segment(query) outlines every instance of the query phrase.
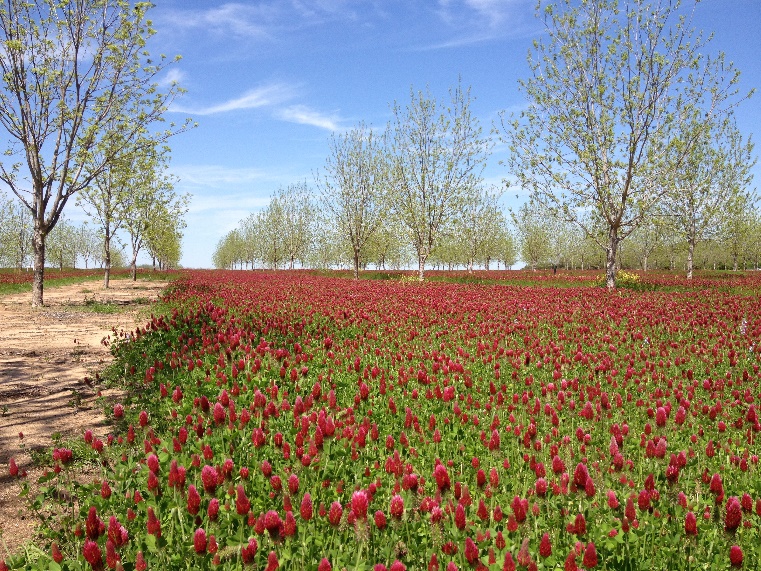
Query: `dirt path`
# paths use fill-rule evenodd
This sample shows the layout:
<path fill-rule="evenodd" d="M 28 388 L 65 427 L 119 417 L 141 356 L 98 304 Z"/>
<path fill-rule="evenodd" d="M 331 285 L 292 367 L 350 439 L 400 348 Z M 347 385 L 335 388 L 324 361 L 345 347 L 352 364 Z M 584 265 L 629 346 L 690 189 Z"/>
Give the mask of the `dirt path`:
<path fill-rule="evenodd" d="M 80 435 L 89 427 L 99 437 L 107 434 L 100 409 L 94 403 L 99 388 L 94 376 L 112 360 L 109 350 L 101 341 L 116 329 L 133 330 L 144 322 L 149 304 L 155 301 L 167 282 L 112 280 L 110 290 L 104 290 L 99 282 L 89 282 L 45 290 L 46 307 L 34 311 L 30 306 L 31 293 L 0 296 L 0 560 L 7 556 L 3 543 L 11 552 L 33 537 L 35 521 L 28 513 L 25 501 L 19 498 L 20 481 L 9 476 L 8 461 L 13 457 L 22 471 L 27 470 L 30 486 L 42 472 L 32 465 L 31 451 L 51 446 L 54 432 L 65 436 Z M 99 313 L 98 309 L 108 309 L 116 313 Z"/>

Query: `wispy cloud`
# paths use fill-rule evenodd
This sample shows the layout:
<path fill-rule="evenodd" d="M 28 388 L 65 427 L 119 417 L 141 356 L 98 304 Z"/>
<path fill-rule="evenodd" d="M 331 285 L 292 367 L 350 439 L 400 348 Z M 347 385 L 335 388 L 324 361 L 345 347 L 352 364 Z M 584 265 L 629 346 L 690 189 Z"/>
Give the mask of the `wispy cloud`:
<path fill-rule="evenodd" d="M 491 29 L 495 29 L 516 18 L 523 15 L 528 7 L 533 7 L 533 3 L 528 0 L 439 0 L 439 14 L 442 19 L 449 24 L 462 24 L 468 22 L 473 23 L 477 22 L 481 25 Z"/>
<path fill-rule="evenodd" d="M 218 36 L 228 38 L 262 40 L 281 40 L 284 33 L 290 31 L 334 21 L 347 21 L 356 22 L 378 11 L 373 0 L 267 0 L 255 2 L 228 2 L 203 10 L 175 10 L 172 15 L 173 27 L 188 30 L 198 30 Z"/>
<path fill-rule="evenodd" d="M 189 113 L 195 115 L 210 115 L 234 111 L 266 107 L 281 104 L 291 99 L 295 96 L 295 87 L 288 85 L 279 83 L 275 83 L 256 88 L 249 91 L 239 97 L 227 100 L 221 103 L 208 106 L 195 108 L 188 108 L 180 106 L 173 106 L 170 111 L 182 113 Z"/>
<path fill-rule="evenodd" d="M 291 86 L 280 84 L 273 84 L 248 91 L 242 96 L 219 103 L 202 107 L 187 107 L 176 105 L 172 106 L 170 112 L 185 113 L 198 116 L 212 115 L 244 110 L 263 108 L 271 108 L 273 116 L 277 119 L 293 123 L 312 126 L 331 131 L 336 131 L 342 129 L 340 116 L 336 113 L 324 113 L 303 104 L 297 104 L 282 106 L 282 104 L 296 96 L 296 89 Z"/>
<path fill-rule="evenodd" d="M 340 119 L 336 114 L 325 114 L 315 110 L 305 105 L 294 105 L 283 108 L 277 111 L 276 116 L 281 119 L 290 122 L 314 126 L 331 131 L 336 131 L 341 130 Z"/>
<path fill-rule="evenodd" d="M 181 83 L 185 79 L 186 75 L 184 72 L 176 67 L 171 67 L 166 73 L 159 81 L 159 85 L 162 87 L 167 87 Z"/>
<path fill-rule="evenodd" d="M 428 51 L 432 50 L 456 48 L 471 45 L 487 42 L 493 40 L 496 36 L 492 33 L 485 33 L 478 32 L 459 36 L 444 41 L 418 47 L 416 51 Z"/>
<path fill-rule="evenodd" d="M 178 177 L 183 186 L 216 188 L 220 187 L 249 185 L 256 182 L 278 179 L 277 175 L 255 168 L 236 168 L 219 165 L 195 165 L 172 165 L 171 170 L 174 175 Z"/>
<path fill-rule="evenodd" d="M 183 10 L 174 22 L 176 26 L 188 29 L 202 29 L 213 34 L 240 37 L 266 38 L 270 36 L 269 27 L 278 14 L 277 8 L 273 5 L 261 4 L 246 4 L 232 2 L 213 7 L 206 10 Z"/>
<path fill-rule="evenodd" d="M 270 196 L 257 195 L 253 192 L 226 193 L 224 200 L 220 200 L 218 196 L 199 195 L 195 194 L 189 208 L 189 212 L 196 215 L 204 213 L 207 214 L 212 212 L 221 213 L 226 221 L 237 221 L 246 217 L 249 213 L 260 210 L 268 205 L 271 200 Z"/>
<path fill-rule="evenodd" d="M 533 14 L 534 0 L 438 0 L 435 13 L 446 26 L 450 35 L 448 39 L 418 48 L 424 50 L 455 48 L 489 41 L 500 38 L 524 35 L 528 29 L 527 22 Z"/>
<path fill-rule="evenodd" d="M 521 5 L 521 2 L 514 0 L 464 0 L 464 4 L 483 18 L 492 28 L 501 25 L 512 15 L 515 8 Z"/>

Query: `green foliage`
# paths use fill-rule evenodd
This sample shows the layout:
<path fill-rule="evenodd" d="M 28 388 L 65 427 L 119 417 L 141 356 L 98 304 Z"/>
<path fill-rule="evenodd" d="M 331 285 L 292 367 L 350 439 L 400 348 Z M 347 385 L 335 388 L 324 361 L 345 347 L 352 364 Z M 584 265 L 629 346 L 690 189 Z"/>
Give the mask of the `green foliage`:
<path fill-rule="evenodd" d="M 0 10 L 0 42 L 7 48 L 0 51 L 0 65 L 4 71 L 0 94 L 0 123 L 7 134 L 8 145 L 0 165 L 0 181 L 7 185 L 33 217 L 34 280 L 33 305 L 42 305 L 46 239 L 58 222 L 69 199 L 90 185 L 108 166 L 121 149 L 135 145 L 148 129 L 155 126 L 180 90 L 175 84 L 164 93 L 158 91 L 156 78 L 167 66 L 166 58 L 149 59 L 145 43 L 154 32 L 146 15 L 151 3 L 126 1 L 69 3 L 47 0 L 32 2 L 9 0 Z M 157 136 L 162 141 L 191 125 L 187 122 L 180 126 L 170 125 Z M 106 153 L 98 153 L 102 145 L 111 149 Z"/>
<path fill-rule="evenodd" d="M 652 291 L 659 288 L 656 284 L 643 281 L 640 275 L 629 271 L 619 270 L 616 277 L 616 287 L 619 288 L 643 291 Z M 592 285 L 596 287 L 607 287 L 607 276 L 603 274 L 593 281 Z"/>
<path fill-rule="evenodd" d="M 13 268 L 20 270 L 25 267 L 29 267 L 31 250 L 32 220 L 28 212 L 21 203 L 0 193 L 0 267 Z"/>

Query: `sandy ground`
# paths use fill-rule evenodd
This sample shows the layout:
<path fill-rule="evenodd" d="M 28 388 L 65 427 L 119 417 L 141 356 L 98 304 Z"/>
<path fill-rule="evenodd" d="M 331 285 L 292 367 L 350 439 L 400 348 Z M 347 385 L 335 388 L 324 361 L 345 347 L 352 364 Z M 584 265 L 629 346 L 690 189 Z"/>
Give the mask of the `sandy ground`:
<path fill-rule="evenodd" d="M 82 434 L 89 427 L 96 436 L 105 436 L 107 432 L 101 410 L 95 403 L 99 389 L 97 375 L 112 360 L 109 350 L 102 342 L 115 329 L 133 330 L 146 321 L 147 309 L 167 284 L 163 282 L 112 280 L 110 289 L 105 291 L 99 281 L 45 289 L 45 308 L 31 309 L 31 293 L 0 296 L 0 560 L 18 549 L 23 543 L 34 539 L 35 520 L 24 499 L 19 497 L 20 481 L 9 476 L 9 459 L 14 458 L 21 471 L 28 471 L 27 481 L 31 487 L 43 471 L 33 465 L 31 451 L 47 448 L 53 444 L 52 434 L 58 433 L 65 437 Z M 96 313 L 93 302 L 117 305 L 117 313 Z"/>

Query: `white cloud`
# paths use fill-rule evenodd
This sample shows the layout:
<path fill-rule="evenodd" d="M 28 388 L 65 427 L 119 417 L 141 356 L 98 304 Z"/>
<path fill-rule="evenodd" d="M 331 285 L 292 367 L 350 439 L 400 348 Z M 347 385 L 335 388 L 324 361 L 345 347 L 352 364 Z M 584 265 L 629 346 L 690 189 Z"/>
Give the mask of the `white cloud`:
<path fill-rule="evenodd" d="M 475 19 L 493 29 L 503 24 L 508 20 L 525 12 L 530 3 L 526 0 L 439 0 L 439 14 L 445 22 L 450 23 L 463 22 L 463 16 L 467 19 Z"/>
<path fill-rule="evenodd" d="M 323 113 L 303 104 L 296 104 L 285 106 L 280 106 L 296 96 L 296 87 L 292 85 L 273 83 L 248 91 L 244 95 L 216 104 L 203 107 L 186 107 L 178 105 L 173 105 L 170 110 L 171 112 L 202 116 L 218 114 L 250 109 L 265 108 L 272 108 L 273 116 L 277 119 L 293 123 L 312 126 L 331 131 L 341 130 L 341 119 L 337 113 Z"/>
<path fill-rule="evenodd" d="M 484 42 L 494 39 L 494 35 L 491 33 L 476 33 L 472 35 L 466 35 L 441 42 L 416 48 L 420 51 L 424 51 L 442 49 L 456 48 Z"/>
<path fill-rule="evenodd" d="M 511 13 L 516 4 L 521 4 L 515 0 L 464 0 L 465 5 L 476 12 L 489 23 L 492 28 L 503 23 Z"/>
<path fill-rule="evenodd" d="M 204 195 L 193 195 L 191 203 L 189 207 L 189 212 L 194 215 L 214 213 L 221 215 L 226 220 L 232 220 L 236 222 L 244 218 L 253 211 L 257 211 L 269 204 L 270 200 L 270 195 L 265 196 L 257 195 L 252 191 L 250 192 L 224 193 L 224 196 L 214 194 Z"/>
<path fill-rule="evenodd" d="M 176 67 L 175 63 L 163 76 L 158 79 L 158 85 L 163 89 L 169 88 L 177 84 L 181 84 L 186 78 L 185 72 Z"/>
<path fill-rule="evenodd" d="M 265 38 L 269 36 L 268 25 L 275 17 L 277 12 L 274 6 L 263 4 L 256 5 L 239 3 L 226 3 L 206 10 L 200 11 L 185 11 L 176 20 L 177 25 L 187 28 L 199 28 L 220 35 L 242 37 L 252 37 Z"/>
<path fill-rule="evenodd" d="M 171 17 L 173 27 L 188 30 L 198 30 L 225 38 L 232 36 L 238 39 L 271 40 L 282 40 L 283 33 L 294 30 L 317 25 L 330 21 L 356 21 L 367 17 L 369 12 L 378 12 L 373 7 L 374 2 L 366 0 L 271 0 L 246 3 L 242 2 L 229 2 L 204 10 L 192 10 L 174 11 Z"/>
<path fill-rule="evenodd" d="M 293 105 L 279 110 L 276 114 L 278 118 L 290 122 L 314 126 L 331 131 L 337 131 L 343 129 L 340 125 L 340 118 L 334 114 L 323 114 L 304 105 Z"/>
<path fill-rule="evenodd" d="M 184 186 L 216 188 L 233 185 L 246 185 L 256 182 L 272 180 L 278 178 L 260 169 L 252 168 L 234 168 L 217 165 L 172 165 L 171 172 L 178 177 Z"/>
<path fill-rule="evenodd" d="M 187 108 L 179 106 L 172 106 L 171 111 L 181 113 L 187 113 L 195 115 L 210 115 L 240 110 L 260 108 L 280 104 L 292 98 L 295 90 L 293 86 L 279 83 L 274 83 L 250 90 L 243 95 L 239 97 L 231 99 L 219 104 L 196 108 Z"/>
<path fill-rule="evenodd" d="M 453 36 L 449 39 L 419 48 L 423 50 L 461 47 L 493 40 L 497 38 L 523 36 L 528 32 L 527 22 L 533 14 L 534 0 L 438 0 L 438 8 L 434 11 L 445 25 L 453 32 Z"/>

